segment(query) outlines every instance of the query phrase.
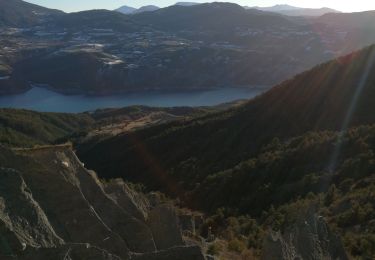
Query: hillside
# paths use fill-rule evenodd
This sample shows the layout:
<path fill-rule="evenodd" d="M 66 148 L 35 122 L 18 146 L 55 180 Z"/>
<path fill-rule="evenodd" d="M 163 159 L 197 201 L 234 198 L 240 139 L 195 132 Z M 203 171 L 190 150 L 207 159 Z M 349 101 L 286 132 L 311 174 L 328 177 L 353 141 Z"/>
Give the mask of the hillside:
<path fill-rule="evenodd" d="M 23 110 L 5 109 L 0 109 L 0 142 L 2 145 L 23 147 L 27 147 L 39 144 L 49 144 L 53 143 L 57 140 L 71 134 L 85 129 L 92 125 L 95 121 L 90 116 L 82 114 L 81 115 L 65 114 L 41 113 Z"/>
<path fill-rule="evenodd" d="M 372 219 L 375 215 L 374 207 L 375 203 L 374 196 L 371 191 L 374 187 L 374 145 L 375 129 L 373 125 L 368 127 L 352 128 L 345 136 L 332 132 L 311 132 L 283 143 L 276 139 L 254 157 L 244 161 L 234 167 L 211 174 L 202 181 L 195 180 L 195 186 L 188 194 L 188 200 L 191 204 L 213 211 L 210 223 L 214 228 L 215 232 L 223 236 L 229 232 L 236 234 L 239 240 L 250 245 L 254 249 L 262 249 L 267 256 L 261 259 L 291 259 L 287 256 L 274 256 L 280 251 L 287 255 L 286 251 L 278 249 L 280 244 L 286 246 L 290 242 L 299 244 L 307 251 L 315 245 L 303 241 L 313 232 L 308 229 L 317 225 L 301 222 L 300 216 L 305 214 L 310 218 L 318 215 L 321 221 L 324 218 L 337 235 L 342 239 L 347 252 L 355 259 L 371 259 L 375 256 L 373 231 L 375 231 Z M 182 168 L 176 169 L 176 173 L 187 174 L 188 178 L 184 183 L 191 183 L 194 175 L 187 161 Z M 270 228 L 284 232 L 284 242 L 279 233 L 269 237 L 270 246 L 262 242 L 265 234 Z M 341 153 L 337 160 L 337 170 L 330 171 L 329 166 L 332 162 L 333 152 L 339 145 L 341 149 Z M 298 222 L 302 231 L 296 231 L 295 226 Z M 290 236 L 300 238 L 289 241 Z M 348 259 L 343 256 L 335 259 Z"/>
<path fill-rule="evenodd" d="M 178 2 L 174 5 L 183 6 L 192 6 L 200 4 L 201 3 L 193 2 Z"/>
<path fill-rule="evenodd" d="M 374 32 L 368 26 L 375 19 L 365 13 L 352 14 L 356 17 L 369 17 L 359 23 L 349 17 L 347 24 L 342 22 L 344 14 L 327 19 L 292 17 L 253 9 L 248 10 L 236 4 L 224 3 L 213 3 L 196 5 L 176 5 L 151 12 L 132 15 L 125 15 L 116 11 L 95 10 L 51 16 L 37 24 L 24 24 L 25 29 L 6 27 L 0 33 L 0 95 L 17 94 L 30 90 L 30 83 L 42 84 L 58 92 L 67 94 L 78 93 L 99 95 L 133 91 L 154 90 L 171 90 L 175 91 L 188 90 L 237 87 L 272 86 L 321 63 L 371 44 L 375 43 Z"/>
<path fill-rule="evenodd" d="M 117 109 L 105 109 L 78 114 L 40 113 L 24 110 L 0 109 L 0 260 L 11 260 L 61 260 L 101 259 L 106 260 L 210 260 L 216 259 L 245 260 L 322 260 L 375 259 L 375 44 L 350 54 L 330 60 L 291 78 L 252 100 L 208 108 L 155 108 L 139 106 Z M 125 90 L 201 88 L 278 82 L 285 78 L 330 58 L 375 41 L 372 23 L 375 19 L 372 12 L 348 14 L 328 14 L 318 18 L 289 17 L 279 14 L 255 10 L 247 10 L 237 5 L 225 3 L 195 5 L 185 4 L 129 16 L 113 11 L 98 10 L 49 16 L 34 20 L 35 10 L 30 15 L 26 30 L 9 27 L 0 30 L 0 93 L 6 93 L 10 84 L 16 92 L 32 83 L 48 84 L 49 88 L 65 93 L 114 94 Z M 275 11 L 284 9 L 297 10 L 289 6 L 276 6 Z M 26 3 L 15 0 L 21 7 Z"/>
<path fill-rule="evenodd" d="M 146 5 L 148 6 L 143 6 L 134 11 L 134 14 L 146 12 L 152 12 L 157 10 L 160 9 L 158 6 L 152 5 Z"/>
<path fill-rule="evenodd" d="M 273 6 L 267 7 L 261 7 L 257 6 L 253 7 L 245 7 L 248 8 L 253 8 L 265 11 L 274 12 L 283 11 L 298 10 L 302 8 L 294 6 L 293 6 L 286 4 L 278 4 Z"/>
<path fill-rule="evenodd" d="M 156 108 L 140 106 L 135 106 L 117 109 L 104 109 L 78 114 L 50 113 L 41 113 L 27 110 L 7 109 L 0 109 L 0 144 L 10 147 L 31 147 L 35 145 L 43 145 L 59 143 L 90 134 L 91 138 L 110 136 L 116 135 L 118 133 L 129 131 L 142 128 L 149 126 L 187 118 L 197 116 L 218 110 L 223 110 L 231 106 L 237 105 L 235 103 L 216 107 L 198 108 L 183 107 L 169 108 Z"/>
<path fill-rule="evenodd" d="M 110 54 L 94 50 L 90 51 L 70 50 L 58 51 L 52 52 L 41 52 L 37 55 L 35 55 L 28 59 L 25 59 L 15 65 L 15 70 L 12 76 L 18 79 L 24 79 L 30 82 L 46 84 L 52 88 L 66 94 L 85 93 L 90 93 L 105 94 L 105 90 L 109 88 L 112 92 L 128 90 L 127 86 L 120 83 L 128 78 L 124 70 L 125 64 L 114 57 Z M 81 23 L 77 23 L 83 26 L 85 26 Z"/>
<path fill-rule="evenodd" d="M 151 5 L 145 5 L 147 6 L 143 6 L 137 9 L 138 8 L 129 7 L 127 6 L 123 6 L 115 10 L 116 11 L 124 14 L 131 15 L 129 14 L 134 14 L 146 12 L 150 12 L 155 11 L 161 8 L 157 7 L 159 6 Z"/>
<path fill-rule="evenodd" d="M 327 8 L 320 8 L 316 9 L 308 8 L 302 8 L 298 10 L 285 10 L 278 12 L 278 13 L 289 16 L 297 16 L 314 17 L 318 17 L 326 14 L 335 13 L 339 13 L 339 11 L 333 9 Z"/>
<path fill-rule="evenodd" d="M 135 150 L 134 138 L 145 145 L 150 154 L 157 156 L 155 160 L 162 163 L 161 168 L 168 171 L 186 161 L 193 160 L 199 170 L 200 175 L 205 176 L 213 171 L 219 171 L 232 166 L 255 153 L 264 145 L 277 136 L 283 140 L 302 134 L 307 131 L 324 130 L 343 130 L 350 126 L 356 126 L 375 122 L 374 113 L 369 113 L 373 106 L 372 100 L 374 93 L 374 74 L 368 72 L 373 71 L 374 47 L 372 46 L 357 53 L 329 62 L 297 76 L 291 80 L 287 81 L 238 109 L 181 124 L 176 123 L 145 130 L 135 134 L 119 136 L 99 145 L 88 153 L 82 152 L 81 156 L 88 164 L 100 173 L 105 172 L 108 177 L 120 176 L 124 172 L 121 165 L 127 168 L 126 177 L 137 179 L 142 179 L 152 173 L 152 165 L 144 166 L 143 159 Z M 110 152 L 102 156 L 104 150 Z M 139 172 L 145 173 L 140 176 Z"/>
<path fill-rule="evenodd" d="M 0 27 L 10 26 L 13 27 L 26 27 L 38 24 L 43 22 L 51 18 L 51 16 L 61 15 L 63 12 L 46 8 L 36 5 L 25 2 L 21 0 L 0 0 Z"/>
<path fill-rule="evenodd" d="M 123 6 L 122 6 L 116 9 L 115 11 L 120 12 L 124 14 L 131 14 L 138 9 L 131 7 L 125 5 Z"/>
<path fill-rule="evenodd" d="M 341 236 L 348 251 L 354 256 L 371 258 L 375 253 L 372 247 L 364 246 L 374 241 L 372 235 L 363 230 L 373 230 L 371 219 L 375 216 L 373 196 L 366 192 L 373 187 L 374 135 L 374 112 L 375 79 L 374 75 L 375 45 L 319 66 L 277 86 L 267 93 L 238 108 L 182 122 L 175 122 L 130 133 L 121 134 L 94 144 L 84 143 L 77 147 L 79 156 L 89 168 L 96 170 L 100 176 L 105 178 L 122 177 L 128 180 L 145 184 L 151 190 L 162 190 L 181 199 L 187 206 L 201 209 L 213 215 L 213 226 L 217 225 L 217 232 L 225 234 L 225 224 L 232 216 L 251 215 L 266 229 L 268 224 L 282 230 L 293 222 L 299 211 L 314 204 L 319 206 L 313 212 L 323 215 Z M 251 238 L 255 248 L 259 248 L 259 236 Z M 364 229 L 354 229 L 360 222 Z M 356 211 L 349 211 L 354 206 Z"/>
<path fill-rule="evenodd" d="M 118 260 L 139 259 L 169 259 L 204 260 L 200 247 L 195 246 L 187 246 L 183 240 L 178 224 L 177 216 L 172 206 L 156 200 L 151 201 L 144 195 L 131 190 L 125 183 L 119 182 L 108 184 L 101 183 L 93 172 L 87 171 L 68 146 L 56 146 L 28 150 L 24 149 L 13 151 L 0 147 L 0 206 L 0 234 L 2 238 L 0 246 L 0 255 L 1 259 L 92 259 L 114 259 Z"/>
<path fill-rule="evenodd" d="M 225 259 L 243 259 L 244 255 L 230 244 L 236 241 L 242 249 L 243 236 L 237 231 L 231 236 L 242 236 L 241 241 L 223 237 L 211 241 L 205 230 L 208 225 L 213 225 L 213 231 L 219 236 L 218 221 L 225 221 L 219 228 L 233 233 L 236 227 L 236 218 L 223 219 L 218 216 L 206 219 L 185 209 L 177 209 L 175 205 L 158 193 L 143 194 L 133 185 L 129 185 L 118 179 L 105 182 L 98 179 L 94 172 L 86 170 L 68 145 L 47 146 L 31 149 L 17 149 L 9 150 L 0 146 L 0 194 L 1 202 L 0 233 L 2 240 L 0 247 L 0 258 L 5 259 L 58 259 L 65 260 L 68 255 L 72 259 L 114 259 L 118 260 L 137 259 L 173 260 L 177 259 L 204 260 L 202 248 L 210 254 L 219 255 Z M 326 255 L 346 260 L 346 254 L 338 237 L 326 227 L 325 222 L 315 216 L 306 216 L 301 212 L 293 217 L 321 227 L 317 230 L 310 230 L 312 236 L 301 236 L 299 242 L 287 241 L 286 246 L 291 249 L 299 243 L 308 243 L 312 245 L 308 250 L 298 250 L 298 254 L 311 254 Z M 257 233 L 261 228 L 249 217 L 240 217 L 241 227 L 250 239 L 263 239 L 263 234 L 258 238 Z M 265 247 L 262 254 L 267 260 L 279 259 L 270 256 L 285 253 L 273 247 L 277 241 L 267 237 Z M 292 236 L 305 229 L 303 224 L 295 222 L 295 231 L 289 231 Z M 214 249 L 217 243 L 223 243 L 229 248 Z M 320 242 L 330 240 L 322 246 Z M 194 231 L 194 236 L 188 233 Z M 206 237 L 208 242 L 202 242 Z M 275 217 L 270 213 L 269 218 Z M 180 233 L 182 229 L 185 236 Z M 252 251 L 246 250 L 247 254 Z"/>
<path fill-rule="evenodd" d="M 262 11 L 278 13 L 283 15 L 292 16 L 297 16 L 316 17 L 324 15 L 330 13 L 339 13 L 338 11 L 333 9 L 327 8 L 315 8 L 317 9 L 311 8 L 304 8 L 296 7 L 288 5 L 274 5 L 276 6 L 268 7 L 246 7 L 250 9 L 257 9 Z"/>
<path fill-rule="evenodd" d="M 238 5 L 229 3 L 212 3 L 210 4 L 205 4 L 186 6 L 176 5 L 161 9 L 151 13 L 142 13 L 134 16 L 133 19 L 141 23 L 151 25 L 156 28 L 168 31 L 179 31 L 183 30 L 198 31 L 200 30 L 226 32 L 230 30 L 234 30 L 237 27 L 249 26 L 250 25 L 254 28 L 263 28 L 271 26 L 290 26 L 291 22 L 281 16 L 269 13 L 268 14 L 257 10 L 247 10 Z"/>
<path fill-rule="evenodd" d="M 55 19 L 50 23 L 46 26 L 51 26 L 59 29 L 63 28 L 67 29 L 71 31 L 90 30 L 101 29 L 108 29 L 121 32 L 127 33 L 132 32 L 139 31 L 141 28 L 126 16 L 123 14 L 118 12 L 105 10 L 92 10 L 86 11 L 66 14 Z"/>
<path fill-rule="evenodd" d="M 301 255 L 310 253 L 347 258 L 340 241 L 350 256 L 361 259 L 372 259 L 375 255 L 374 246 L 374 233 L 375 202 L 373 194 L 374 182 L 375 119 L 374 115 L 375 75 L 375 45 L 362 50 L 321 65 L 277 86 L 270 91 L 238 107 L 208 114 L 203 112 L 186 109 L 175 109 L 163 111 L 172 115 L 194 115 L 176 120 L 158 123 L 154 126 L 113 133 L 111 128 L 129 118 L 129 122 L 136 122 L 144 113 L 157 112 L 149 108 L 136 108 L 116 110 L 104 110 L 89 114 L 69 116 L 67 120 L 88 120 L 88 125 L 101 132 L 91 138 L 92 131 L 86 131 L 73 135 L 74 130 L 60 141 L 73 141 L 79 157 L 89 169 L 96 170 L 100 178 L 108 179 L 121 177 L 128 181 L 138 182 L 146 186 L 147 190 L 161 190 L 174 197 L 178 197 L 181 206 L 202 210 L 208 215 L 199 228 L 199 236 L 206 237 L 211 233 L 217 238 L 207 246 L 207 253 L 232 259 L 245 254 L 252 259 L 289 259 L 284 251 L 280 250 L 280 243 L 291 249 L 307 243 L 313 248 L 296 252 Z M 65 162 L 73 156 L 71 152 L 57 148 L 50 154 L 48 147 L 30 150 L 16 149 L 24 156 L 31 156 L 34 162 L 59 162 L 52 165 L 53 172 L 58 172 L 61 158 Z M 53 128 L 55 124 L 49 117 L 61 119 L 62 115 L 51 115 L 4 110 L 8 118 L 5 122 L 20 133 L 31 134 L 12 122 L 23 121 L 16 118 L 28 117 L 27 113 L 42 118 L 36 123 Z M 15 161 L 6 157 L 1 163 L 2 167 L 23 171 L 22 165 L 27 165 L 29 171 L 34 168 L 19 158 L 19 164 L 6 165 Z M 306 223 L 319 226 L 319 230 L 306 228 Z M 0 158 L 12 154 L 3 148 Z M 281 231 L 269 237 L 269 228 Z M 300 235 L 300 239 L 289 241 L 287 237 Z M 321 242 L 330 240 L 330 244 L 321 249 Z M 60 236 L 69 246 L 70 240 Z"/>
<path fill-rule="evenodd" d="M 370 29 L 374 27 L 372 25 L 375 18 L 375 12 L 373 11 L 365 11 L 367 12 L 347 13 L 334 13 L 326 14 L 321 17 L 318 18 L 318 22 L 341 28 L 361 28 Z"/>

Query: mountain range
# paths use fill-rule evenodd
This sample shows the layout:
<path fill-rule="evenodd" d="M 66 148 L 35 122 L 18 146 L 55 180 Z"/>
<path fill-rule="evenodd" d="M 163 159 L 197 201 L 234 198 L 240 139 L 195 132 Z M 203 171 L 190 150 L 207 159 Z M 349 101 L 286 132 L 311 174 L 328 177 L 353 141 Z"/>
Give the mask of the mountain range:
<path fill-rule="evenodd" d="M 146 12 L 155 11 L 159 9 L 160 9 L 160 7 L 153 5 L 151 5 L 143 6 L 139 8 L 135 8 L 124 5 L 120 7 L 115 10 L 124 14 L 134 14 Z M 199 3 L 191 2 L 178 2 L 174 5 L 177 6 L 183 6 L 187 7 L 190 6 L 199 5 Z"/>
<path fill-rule="evenodd" d="M 27 20 L 35 16 L 34 6 L 18 0 L 13 2 L 0 2 L 1 10 L 13 9 L 18 10 L 19 14 L 11 17 L 4 15 L 0 55 L 0 94 L 25 92 L 32 87 L 30 83 L 48 87 L 53 90 L 68 94 L 84 93 L 97 95 L 123 93 L 130 91 L 155 89 L 178 90 L 188 90 L 200 88 L 237 87 L 250 87 L 255 85 L 272 86 L 318 64 L 373 43 L 375 38 L 372 28 L 368 26 L 373 19 L 372 12 L 350 14 L 332 13 L 319 17 L 294 17 L 253 9 L 246 9 L 238 5 L 227 3 L 219 3 L 192 5 L 188 4 L 180 4 L 150 12 L 144 12 L 131 15 L 125 15 L 118 12 L 105 10 L 95 10 L 73 13 L 65 13 L 40 7 L 46 14 L 15 28 L 16 19 Z"/>
<path fill-rule="evenodd" d="M 373 19 L 371 13 L 339 14 L 327 14 L 321 17 L 310 17 L 306 18 L 286 16 L 254 9 L 246 9 L 238 5 L 226 3 L 215 3 L 188 6 L 176 5 L 151 12 L 146 12 L 130 15 L 124 15 L 118 12 L 103 10 L 94 10 L 67 14 L 53 10 L 48 11 L 51 15 L 37 20 L 23 28 L 14 28 L 12 20 L 4 24 L 0 62 L 0 94 L 24 92 L 30 88 L 30 83 L 38 84 L 63 93 L 110 94 L 138 90 L 160 89 L 179 90 L 241 86 L 247 87 L 256 85 L 269 86 L 278 83 L 318 64 L 373 43 L 375 37 L 369 25 Z M 21 9 L 25 10 L 30 6 L 25 3 Z M 19 5 L 13 5 L 14 10 L 20 9 Z M 349 22 L 341 23 L 347 16 Z M 293 43 L 295 48 L 288 48 Z M 45 70 L 49 73 L 41 73 Z"/>
<path fill-rule="evenodd" d="M 122 6 L 119 8 L 115 10 L 124 14 L 130 14 L 134 13 L 137 9 L 132 7 L 126 6 Z"/>
<path fill-rule="evenodd" d="M 327 8 L 304 8 L 296 7 L 288 5 L 277 5 L 269 7 L 251 7 L 245 6 L 244 9 L 255 9 L 267 12 L 272 12 L 282 14 L 288 16 L 293 16 L 316 17 L 321 16 L 328 13 L 339 13 L 339 11 L 333 9 Z M 140 8 L 135 8 L 127 6 L 123 6 L 115 10 L 125 14 L 134 14 L 146 12 L 153 11 L 160 9 L 159 7 L 151 5 L 147 6 L 144 6 Z M 201 3 L 187 2 L 178 2 L 173 6 L 186 6 L 184 7 L 190 6 L 201 5 Z"/>
<path fill-rule="evenodd" d="M 326 7 L 314 9 L 315 8 L 304 8 L 296 7 L 288 5 L 274 5 L 276 6 L 268 7 L 245 7 L 251 9 L 251 8 L 269 12 L 273 12 L 281 14 L 288 16 L 299 16 L 310 17 L 308 16 L 315 17 L 322 16 L 322 15 L 330 13 L 339 13 L 339 11 L 333 9 L 327 8 Z"/>
<path fill-rule="evenodd" d="M 141 8 L 136 8 L 130 7 L 125 5 L 120 7 L 115 10 L 124 14 L 135 14 L 139 13 L 156 11 L 157 10 L 161 8 L 159 7 L 154 5 L 150 5 L 139 7 Z M 177 6 L 192 6 L 197 5 L 200 3 L 190 2 L 178 2 L 174 5 Z"/>
<path fill-rule="evenodd" d="M 120 12 L 124 14 L 134 14 L 146 12 L 150 12 L 155 11 L 161 8 L 158 7 L 153 5 L 146 5 L 148 6 L 143 6 L 137 9 L 138 8 L 127 7 L 129 6 L 123 6 L 115 10 L 116 11 Z"/>

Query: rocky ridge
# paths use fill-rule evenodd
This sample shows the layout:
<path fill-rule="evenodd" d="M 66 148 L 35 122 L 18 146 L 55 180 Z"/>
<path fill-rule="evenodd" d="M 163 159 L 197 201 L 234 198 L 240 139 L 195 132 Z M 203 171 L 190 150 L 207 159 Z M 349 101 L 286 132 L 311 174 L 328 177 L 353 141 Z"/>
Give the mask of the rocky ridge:
<path fill-rule="evenodd" d="M 322 259 L 329 260 L 337 260 L 335 259 L 345 260 L 349 259 L 345 251 L 340 238 L 330 230 L 330 229 L 322 216 L 319 216 L 313 213 L 309 213 L 305 218 L 301 218 L 299 222 L 282 233 L 271 231 L 264 241 L 262 260 L 294 260 L 298 259 L 309 260 L 318 260 Z"/>
<path fill-rule="evenodd" d="M 177 216 L 172 207 L 158 203 L 152 203 L 144 196 L 133 191 L 124 183 L 118 180 L 105 185 L 99 181 L 94 172 L 86 170 L 69 146 L 63 146 L 42 147 L 34 149 L 19 149 L 13 151 L 0 147 L 0 238 L 0 259 L 138 259 L 205 259 L 199 247 L 185 245 L 178 223 Z"/>

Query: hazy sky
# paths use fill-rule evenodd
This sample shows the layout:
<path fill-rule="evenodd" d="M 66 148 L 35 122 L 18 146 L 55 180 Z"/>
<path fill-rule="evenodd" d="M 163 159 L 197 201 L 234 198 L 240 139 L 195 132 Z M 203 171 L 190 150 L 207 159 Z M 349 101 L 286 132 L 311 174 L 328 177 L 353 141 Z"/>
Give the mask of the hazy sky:
<path fill-rule="evenodd" d="M 136 7 L 139 7 L 145 5 L 156 5 L 162 7 L 171 5 L 178 1 L 192 1 L 190 0 L 26 0 L 29 2 L 70 12 L 91 9 L 114 9 L 120 6 L 125 5 Z M 350 0 L 229 0 L 225 2 L 234 2 L 241 5 L 254 6 L 269 6 L 277 4 L 288 4 L 301 7 L 329 7 L 346 12 L 351 12 L 367 10 L 375 10 L 375 0 L 358 0 L 354 1 Z M 195 2 L 206 2 L 208 1 L 192 0 Z"/>

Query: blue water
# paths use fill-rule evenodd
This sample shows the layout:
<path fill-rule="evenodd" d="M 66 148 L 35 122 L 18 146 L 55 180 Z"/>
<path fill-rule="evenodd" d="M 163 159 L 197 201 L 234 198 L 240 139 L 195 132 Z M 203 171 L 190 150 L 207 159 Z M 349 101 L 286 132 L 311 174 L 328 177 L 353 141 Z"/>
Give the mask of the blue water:
<path fill-rule="evenodd" d="M 102 97 L 94 96 L 77 95 L 69 96 L 61 94 L 42 88 L 34 87 L 29 91 L 18 95 L 0 96 L 0 108 L 20 108 L 44 112 L 66 112 L 75 113 L 79 112 L 90 111 L 101 108 L 109 108 L 124 107 L 134 105 L 141 105 L 157 107 L 192 106 L 192 107 L 201 106 L 211 106 L 240 99 L 249 99 L 254 97 L 263 92 L 266 88 L 231 88 L 201 91 L 183 92 L 168 92 L 158 91 L 134 93 Z"/>

